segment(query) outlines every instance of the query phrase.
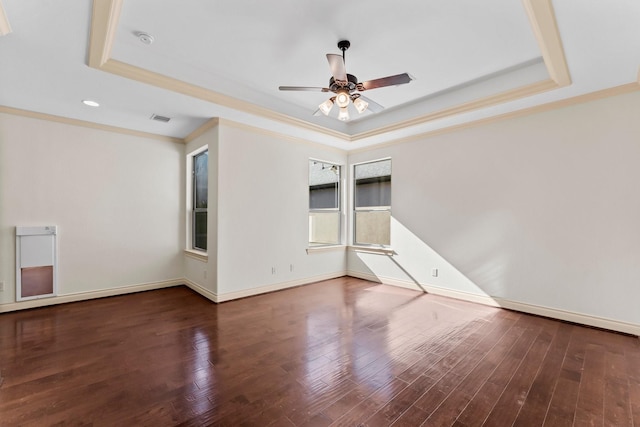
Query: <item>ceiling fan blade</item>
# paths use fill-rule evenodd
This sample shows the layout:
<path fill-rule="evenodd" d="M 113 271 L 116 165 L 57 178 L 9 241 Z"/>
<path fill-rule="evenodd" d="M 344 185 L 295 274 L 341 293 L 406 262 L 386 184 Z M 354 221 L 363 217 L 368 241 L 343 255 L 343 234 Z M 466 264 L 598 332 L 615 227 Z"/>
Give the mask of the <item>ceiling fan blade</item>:
<path fill-rule="evenodd" d="M 335 80 L 343 81 L 347 81 L 347 77 L 346 70 L 343 58 L 341 55 L 333 54 L 327 54 L 326 56 L 329 63 L 332 75 Z"/>
<path fill-rule="evenodd" d="M 329 88 L 315 87 L 311 87 L 289 86 L 281 86 L 280 85 L 279 90 L 284 91 L 304 91 L 325 92 L 330 92 Z"/>
<path fill-rule="evenodd" d="M 371 111 L 372 113 L 376 113 L 381 111 L 384 110 L 384 107 L 369 98 L 362 95 L 358 97 L 369 104 L 368 105 L 367 109 Z"/>
<path fill-rule="evenodd" d="M 368 90 L 382 87 L 399 85 L 409 83 L 413 78 L 407 73 L 403 73 L 397 75 L 371 80 L 364 82 L 358 84 L 364 89 L 361 90 Z"/>

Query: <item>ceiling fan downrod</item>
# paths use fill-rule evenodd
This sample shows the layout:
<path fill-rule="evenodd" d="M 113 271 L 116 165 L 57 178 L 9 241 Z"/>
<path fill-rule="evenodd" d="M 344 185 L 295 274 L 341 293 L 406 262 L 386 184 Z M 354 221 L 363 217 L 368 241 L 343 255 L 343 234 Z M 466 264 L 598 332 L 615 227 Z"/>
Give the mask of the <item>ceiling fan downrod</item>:
<path fill-rule="evenodd" d="M 349 50 L 350 45 L 350 42 L 347 40 L 340 40 L 337 45 L 340 50 L 342 51 L 343 61 L 346 65 L 345 52 L 348 48 Z"/>

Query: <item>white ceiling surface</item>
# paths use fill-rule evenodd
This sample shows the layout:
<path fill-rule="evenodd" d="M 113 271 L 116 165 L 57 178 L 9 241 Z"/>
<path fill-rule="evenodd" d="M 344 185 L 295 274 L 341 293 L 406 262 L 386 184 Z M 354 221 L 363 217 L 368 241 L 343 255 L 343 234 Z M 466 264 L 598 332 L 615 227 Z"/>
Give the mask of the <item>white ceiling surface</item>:
<path fill-rule="evenodd" d="M 539 50 L 521 2 L 510 0 L 451 0 L 343 1 L 303 2 L 292 0 L 251 1 L 247 2 L 195 0 L 186 1 L 124 0 L 112 53 L 114 59 L 175 78 L 349 135 L 368 131 L 487 95 L 547 78 Z M 573 85 L 518 100 L 350 142 L 301 127 L 267 119 L 88 68 L 87 64 L 92 2 L 72 0 L 1 0 L 13 32 L 0 38 L 0 105 L 181 138 L 212 117 L 221 117 L 350 150 L 636 81 L 640 54 L 640 2 L 636 0 L 554 0 L 553 4 Z M 406 85 L 366 91 L 365 95 L 388 108 L 380 114 L 367 113 L 345 124 L 333 118 L 311 116 L 315 108 L 330 94 L 307 92 L 279 92 L 279 85 L 326 86 L 330 75 L 325 53 L 339 53 L 336 42 L 348 38 L 352 44 L 346 55 L 346 70 L 362 81 L 407 72 L 417 79 Z M 156 38 L 152 46 L 143 45 L 133 33 L 145 30 Z M 101 108 L 86 108 L 80 101 L 88 98 L 100 101 Z M 166 124 L 148 120 L 155 113 L 173 118 Z"/>

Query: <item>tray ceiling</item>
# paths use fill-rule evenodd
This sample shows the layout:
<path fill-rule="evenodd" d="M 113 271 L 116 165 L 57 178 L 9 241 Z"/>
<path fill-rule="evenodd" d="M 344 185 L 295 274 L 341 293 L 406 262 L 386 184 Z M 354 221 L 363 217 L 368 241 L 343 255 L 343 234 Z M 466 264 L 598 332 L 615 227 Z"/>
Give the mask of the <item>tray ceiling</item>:
<path fill-rule="evenodd" d="M 636 83 L 640 54 L 640 5 L 637 1 L 526 0 L 517 3 L 510 0 L 411 1 L 300 2 L 293 0 L 275 0 L 271 2 L 114 0 L 77 1 L 3 0 L 0 29 L 0 105 L 13 110 L 26 110 L 183 139 L 214 116 L 343 148 L 351 149 L 446 128 L 625 84 Z M 349 122 L 312 114 L 329 93 L 277 91 L 280 85 L 327 86 L 330 74 L 325 55 L 340 52 L 336 45 L 340 39 L 350 39 L 351 47 L 346 53 L 346 69 L 361 81 L 406 72 L 416 79 L 406 85 L 369 90 L 364 94 L 386 108 L 383 112 L 353 115 Z M 99 100 L 101 108 L 89 109 L 79 102 L 88 98 Z M 150 33 L 155 39 L 151 45 L 140 42 L 138 32 Z M 172 118 L 169 123 L 158 123 L 148 119 L 153 113 Z"/>

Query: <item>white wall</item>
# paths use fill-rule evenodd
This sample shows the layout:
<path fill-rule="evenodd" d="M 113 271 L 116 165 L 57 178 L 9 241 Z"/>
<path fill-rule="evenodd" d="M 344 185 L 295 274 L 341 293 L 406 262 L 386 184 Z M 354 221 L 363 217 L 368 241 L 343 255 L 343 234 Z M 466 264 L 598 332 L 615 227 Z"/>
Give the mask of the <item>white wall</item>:
<path fill-rule="evenodd" d="M 349 269 L 357 274 L 373 275 L 410 284 L 412 280 L 446 289 L 493 297 L 640 325 L 640 200 L 638 189 L 640 178 L 640 93 L 629 94 L 458 131 L 417 141 L 350 155 L 350 163 L 392 156 L 392 245 L 399 255 L 392 257 L 349 252 Z M 440 269 L 438 277 L 431 277 L 431 268 Z"/>
<path fill-rule="evenodd" d="M 0 122 L 0 280 L 4 280 L 6 290 L 0 293 L 0 303 L 15 310 L 15 225 L 57 225 L 59 229 L 59 296 L 104 296 L 145 284 L 179 283 L 185 278 L 207 296 L 222 300 L 272 289 L 291 286 L 344 274 L 346 270 L 345 251 L 324 252 L 308 255 L 308 159 L 312 157 L 346 165 L 346 152 L 229 124 L 211 129 L 185 146 L 174 143 L 17 116 L 1 114 Z M 187 169 L 186 154 L 205 144 L 209 146 L 209 219 L 208 260 L 204 261 L 184 255 L 187 244 Z"/>
<path fill-rule="evenodd" d="M 308 158 L 315 158 L 339 164 L 348 163 L 344 152 L 224 122 L 187 146 L 0 113 L 0 280 L 5 281 L 5 291 L 0 292 L 0 309 L 15 300 L 15 225 L 59 225 L 59 294 L 71 295 L 186 278 L 222 299 L 351 272 L 419 288 L 418 283 L 466 295 L 489 296 L 500 302 L 512 301 L 640 325 L 640 220 L 640 199 L 638 195 L 640 144 L 640 93 L 634 93 L 349 155 L 349 164 L 391 156 L 393 162 L 392 195 L 392 243 L 396 256 L 336 251 L 307 254 Z M 185 257 L 186 171 L 185 154 L 203 144 L 210 146 L 210 204 L 217 207 L 210 210 L 209 262 Z M 439 269 L 437 278 L 430 275 L 433 268 Z"/>
<path fill-rule="evenodd" d="M 342 275 L 346 270 L 345 251 L 338 251 L 307 254 L 308 240 L 308 159 L 313 158 L 346 165 L 346 152 L 280 137 L 224 122 L 220 123 L 219 146 L 218 225 L 218 294 L 223 295 L 268 286 L 300 283 L 333 275 Z"/>
<path fill-rule="evenodd" d="M 5 291 L 0 293 L 0 304 L 15 302 L 15 225 L 57 225 L 59 229 L 59 294 L 67 295 L 170 280 L 183 277 L 184 214 L 181 203 L 184 184 L 183 156 L 184 146 L 170 142 L 125 135 L 12 115 L 0 114 L 0 280 L 5 280 Z"/>

